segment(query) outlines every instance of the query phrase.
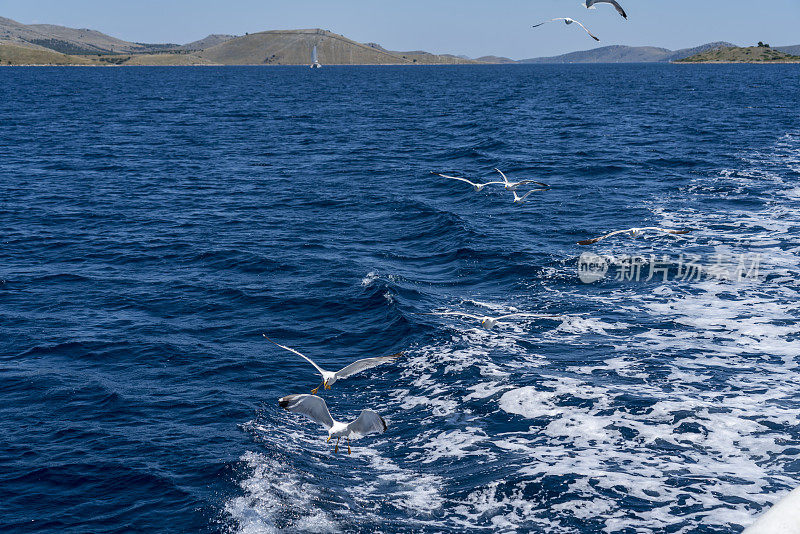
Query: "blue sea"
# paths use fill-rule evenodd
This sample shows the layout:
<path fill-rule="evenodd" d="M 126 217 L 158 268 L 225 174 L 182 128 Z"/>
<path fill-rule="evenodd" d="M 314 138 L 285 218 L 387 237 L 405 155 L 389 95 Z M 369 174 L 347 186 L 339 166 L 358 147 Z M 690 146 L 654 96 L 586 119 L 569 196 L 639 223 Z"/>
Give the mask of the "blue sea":
<path fill-rule="evenodd" d="M 112 533 L 121 532 L 358 532 L 737 533 L 800 482 L 800 73 L 798 65 L 515 65 L 454 67 L 2 68 L 0 77 L 0 530 L 6 532 Z M 323 394 L 335 418 L 350 421 L 367 407 L 385 417 L 389 431 L 352 442 L 352 454 L 327 442 L 325 428 L 277 406 L 282 395 L 310 392 L 320 381 L 309 363 L 264 341 L 263 333 L 335 370 L 359 358 L 404 352 L 404 358 L 339 382 Z M 467 184 L 434 176 L 431 171 L 489 181 L 498 167 L 513 179 L 534 179 L 552 186 L 517 206 L 499 185 L 476 192 Z M 429 314 L 448 310 L 484 316 L 520 312 L 561 315 L 555 319 L 524 319 L 488 331 L 469 318 Z M 694 230 L 688 235 L 617 236 L 583 248 L 576 241 L 641 225 Z M 580 278 L 586 252 L 609 271 L 591 284 Z"/>

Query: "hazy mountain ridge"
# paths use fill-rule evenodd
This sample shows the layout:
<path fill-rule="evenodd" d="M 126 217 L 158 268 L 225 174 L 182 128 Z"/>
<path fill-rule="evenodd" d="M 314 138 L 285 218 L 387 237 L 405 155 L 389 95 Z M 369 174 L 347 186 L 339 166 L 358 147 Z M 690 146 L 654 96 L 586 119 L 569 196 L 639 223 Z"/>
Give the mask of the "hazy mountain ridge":
<path fill-rule="evenodd" d="M 558 56 L 527 59 L 518 61 L 521 63 L 658 63 L 674 61 L 681 59 L 716 48 L 736 46 L 726 42 L 713 42 L 696 47 L 673 51 L 665 48 L 653 47 L 633 47 L 621 45 L 606 46 L 584 51 L 574 52 Z"/>

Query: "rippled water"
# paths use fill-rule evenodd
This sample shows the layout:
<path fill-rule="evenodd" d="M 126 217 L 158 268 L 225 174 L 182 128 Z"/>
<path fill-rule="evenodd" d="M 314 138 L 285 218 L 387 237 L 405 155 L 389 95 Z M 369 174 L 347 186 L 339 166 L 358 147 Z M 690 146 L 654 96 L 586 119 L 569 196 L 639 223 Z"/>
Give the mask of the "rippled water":
<path fill-rule="evenodd" d="M 2 69 L 0 89 L 0 225 L 0 529 L 5 531 L 120 532 L 426 531 L 649 532 L 735 532 L 800 481 L 800 283 L 800 92 L 797 66 L 564 66 L 497 67 L 257 68 Z M 696 229 L 686 238 L 655 236 L 606 240 L 590 249 L 617 261 L 632 254 L 723 256 L 760 255 L 759 281 L 675 280 L 580 282 L 576 241 L 615 229 L 653 225 Z M 338 383 L 326 396 L 334 415 L 347 420 L 368 406 L 385 415 L 390 431 L 355 442 L 352 455 L 334 454 L 322 428 L 278 408 L 277 397 L 310 390 L 318 380 L 307 363 L 264 342 L 262 332 L 335 368 L 357 358 L 406 351 L 405 359 Z M 436 178 L 430 170 L 489 178 L 494 167 L 553 185 L 520 207 L 500 188 L 476 193 L 464 184 Z M 489 331 L 457 318 L 423 315 L 445 307 L 481 314 L 519 310 L 568 315 Z"/>

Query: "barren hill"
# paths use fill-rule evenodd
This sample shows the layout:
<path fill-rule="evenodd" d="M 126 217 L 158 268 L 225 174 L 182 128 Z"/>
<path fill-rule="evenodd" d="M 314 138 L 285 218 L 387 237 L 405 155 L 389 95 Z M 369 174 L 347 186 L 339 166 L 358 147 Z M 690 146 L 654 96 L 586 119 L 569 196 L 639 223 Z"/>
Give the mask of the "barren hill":
<path fill-rule="evenodd" d="M 236 38 L 237 36 L 233 35 L 219 34 L 212 34 L 202 39 L 177 47 L 182 50 L 190 50 L 194 51 L 206 49 L 226 42 Z"/>
<path fill-rule="evenodd" d="M 324 65 L 416 64 L 471 63 L 475 62 L 451 56 L 430 54 L 423 52 L 390 52 L 375 44 L 368 45 L 356 42 L 345 37 L 328 31 L 316 29 L 304 30 L 280 30 L 257 33 L 236 38 L 202 51 L 199 56 L 214 63 L 229 65 L 302 65 L 310 63 L 313 47 L 317 46 L 319 61 Z"/>
<path fill-rule="evenodd" d="M 722 47 L 714 49 L 677 61 L 683 63 L 800 63 L 800 56 L 791 55 L 767 46 L 756 46 L 754 47 Z"/>
<path fill-rule="evenodd" d="M 90 54 L 131 53 L 144 52 L 148 50 L 148 45 L 127 42 L 93 30 L 85 29 L 76 29 L 52 25 L 25 25 L 9 19 L 0 17 L 0 42 L 8 44 L 30 48 L 47 49 L 67 54 Z"/>

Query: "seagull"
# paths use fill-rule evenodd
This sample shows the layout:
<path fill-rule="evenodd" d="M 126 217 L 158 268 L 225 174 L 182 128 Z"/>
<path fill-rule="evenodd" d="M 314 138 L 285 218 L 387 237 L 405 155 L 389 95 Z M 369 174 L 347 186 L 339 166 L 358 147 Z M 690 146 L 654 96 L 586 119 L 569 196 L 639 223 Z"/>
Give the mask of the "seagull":
<path fill-rule="evenodd" d="M 583 24 L 576 20 L 569 18 L 555 18 L 551 20 L 543 22 L 532 27 L 535 28 L 543 25 L 547 23 L 553 22 L 564 21 L 566 25 L 571 25 L 569 24 L 575 23 L 582 27 L 586 32 L 590 36 L 596 41 L 600 41 L 600 39 L 591 33 Z"/>
<path fill-rule="evenodd" d="M 278 346 L 301 357 L 310 363 L 322 375 L 323 381 L 318 387 L 312 390 L 312 394 L 316 394 L 320 387 L 330 390 L 332 385 L 338 380 L 347 378 L 361 371 L 375 367 L 381 364 L 389 362 L 403 356 L 403 352 L 388 356 L 368 358 L 359 360 L 349 365 L 338 371 L 334 372 L 324 370 L 308 357 L 293 349 L 279 344 L 262 334 L 265 339 Z"/>
<path fill-rule="evenodd" d="M 625 230 L 615 231 L 603 236 L 578 242 L 577 245 L 590 245 L 610 237 L 617 235 L 630 233 L 631 237 L 635 237 L 642 233 L 649 231 L 667 233 L 665 234 L 682 235 L 689 234 L 692 230 L 674 230 L 655 227 L 646 227 L 642 228 L 632 228 Z"/>
<path fill-rule="evenodd" d="M 613 5 L 621 16 L 626 19 L 628 18 L 626 12 L 619 3 L 615 0 L 585 0 L 584 4 L 586 8 L 591 9 L 596 9 L 593 5 L 600 3 L 605 3 Z"/>
<path fill-rule="evenodd" d="M 429 315 L 452 316 L 464 317 L 478 321 L 485 330 L 491 330 L 498 326 L 508 326 L 510 323 L 500 322 L 505 319 L 527 319 L 559 319 L 564 316 L 558 315 L 547 315 L 523 313 L 514 313 L 496 317 L 484 316 L 482 317 L 466 313 L 451 311 L 446 311 L 429 314 Z"/>
<path fill-rule="evenodd" d="M 522 196 L 519 196 L 516 191 L 512 189 L 512 192 L 514 196 L 513 204 L 524 204 L 526 199 L 531 193 L 544 191 L 548 191 L 549 189 L 540 188 L 542 189 L 533 189 L 529 191 Z"/>
<path fill-rule="evenodd" d="M 338 453 L 339 442 L 341 438 L 346 438 L 348 445 L 348 454 L 351 454 L 350 438 L 357 439 L 375 433 L 384 433 L 387 429 L 386 421 L 374 411 L 367 409 L 362 411 L 358 418 L 349 424 L 342 422 L 335 421 L 331 415 L 324 399 L 314 395 L 302 394 L 294 394 L 279 399 L 279 406 L 288 411 L 304 415 L 313 421 L 323 425 L 328 431 L 328 442 L 333 438 L 337 439 L 334 453 Z"/>
<path fill-rule="evenodd" d="M 445 178 L 457 180 L 467 183 L 473 186 L 473 187 L 476 192 L 480 192 L 484 188 L 489 185 L 505 185 L 505 182 L 490 182 L 481 184 L 473 182 L 469 179 L 452 176 L 442 174 L 438 173 L 432 172 L 432 174 Z"/>
<path fill-rule="evenodd" d="M 516 190 L 519 186 L 533 183 L 541 186 L 545 188 L 549 188 L 550 186 L 544 183 L 532 180 L 525 180 L 517 182 L 510 182 L 506 176 L 503 172 L 496 168 L 494 169 L 502 176 L 504 185 L 507 191 L 511 191 Z"/>

